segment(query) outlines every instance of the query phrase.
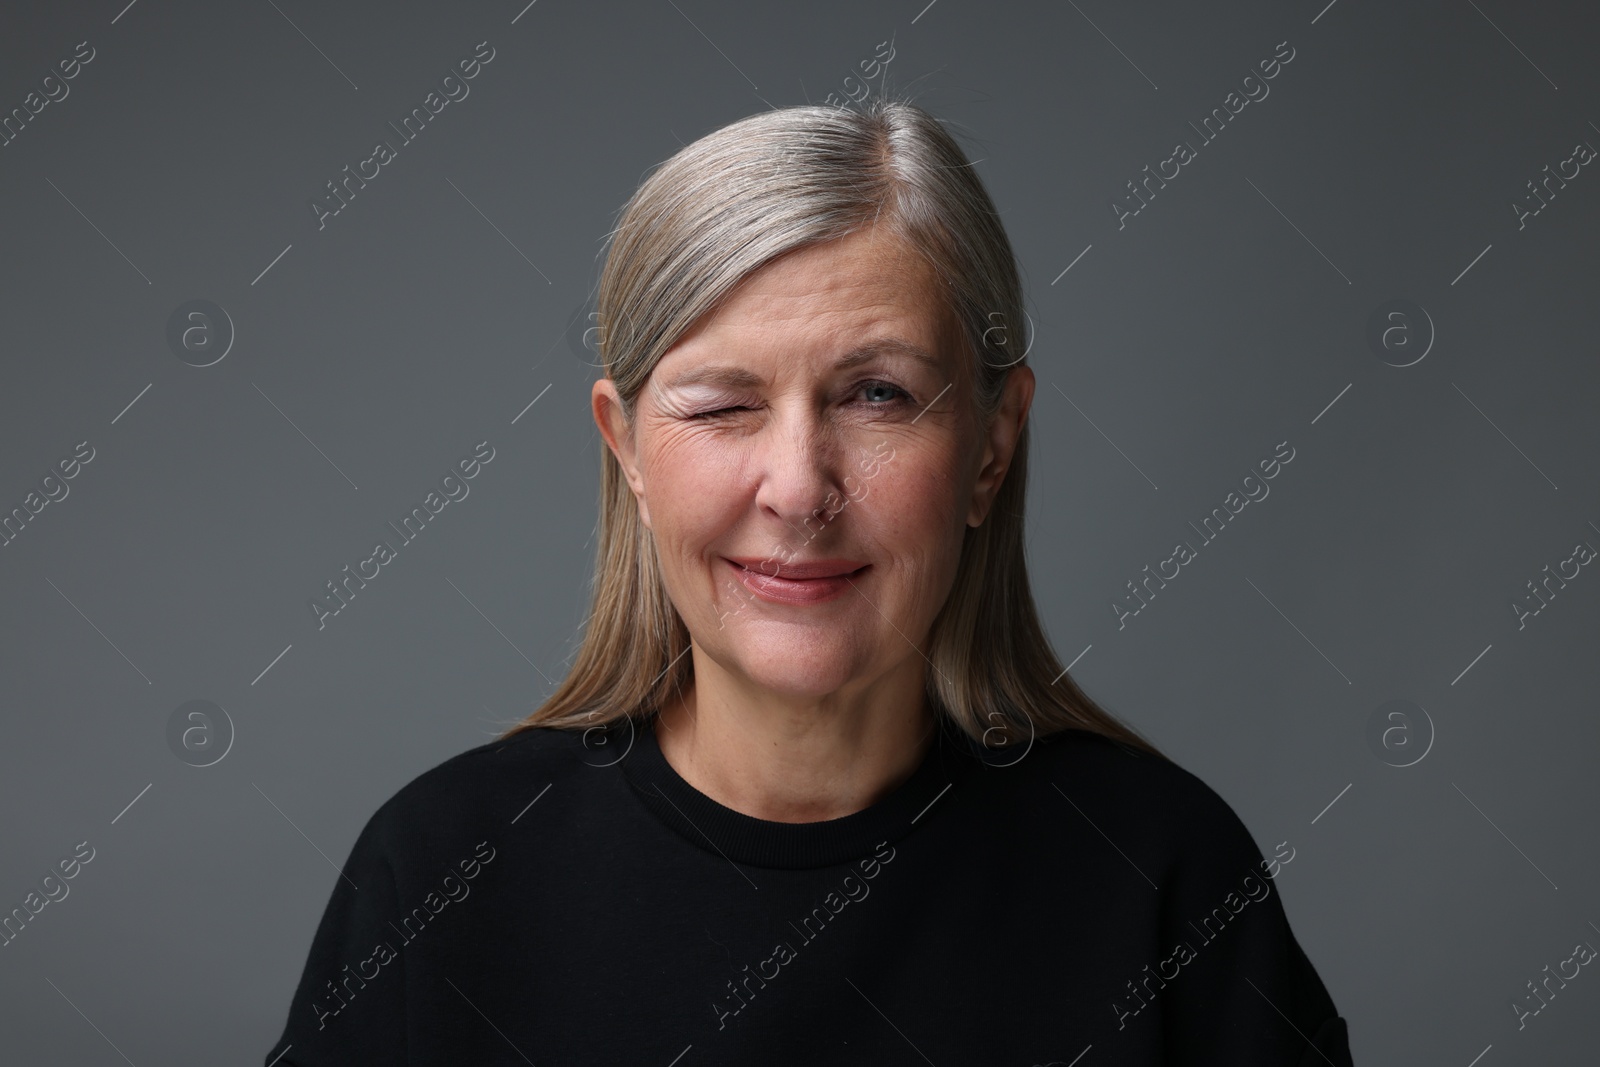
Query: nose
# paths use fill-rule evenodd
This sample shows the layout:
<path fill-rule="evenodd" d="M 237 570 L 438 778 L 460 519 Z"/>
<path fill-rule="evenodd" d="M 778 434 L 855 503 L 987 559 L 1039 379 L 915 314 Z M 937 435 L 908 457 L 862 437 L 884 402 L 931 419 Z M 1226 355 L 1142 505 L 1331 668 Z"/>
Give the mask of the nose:
<path fill-rule="evenodd" d="M 774 417 L 760 432 L 755 503 L 763 514 L 782 522 L 785 535 L 806 539 L 818 533 L 838 512 L 844 497 L 838 481 L 839 444 L 834 433 L 815 413 L 792 408 Z"/>

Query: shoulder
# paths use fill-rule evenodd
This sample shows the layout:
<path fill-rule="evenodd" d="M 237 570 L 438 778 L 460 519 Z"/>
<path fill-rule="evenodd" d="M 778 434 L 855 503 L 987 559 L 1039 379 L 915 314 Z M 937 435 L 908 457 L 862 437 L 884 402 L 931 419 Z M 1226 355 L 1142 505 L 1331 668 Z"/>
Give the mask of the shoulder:
<path fill-rule="evenodd" d="M 414 777 L 396 792 L 387 803 L 401 806 L 444 802 L 464 796 L 492 796 L 507 786 L 525 784 L 531 775 L 567 775 L 584 766 L 583 755 L 586 751 L 582 731 L 538 727 L 501 737 L 448 757 Z"/>
<path fill-rule="evenodd" d="M 595 768 L 604 763 L 586 741 L 584 732 L 540 727 L 503 737 L 448 757 L 409 780 L 380 805 L 367 822 L 357 846 L 376 850 L 391 859 L 456 850 L 506 834 L 534 802 L 570 803 L 573 784 L 597 781 Z"/>
<path fill-rule="evenodd" d="M 1064 786 L 1071 785 L 1096 802 L 1109 802 L 1140 812 L 1192 819 L 1201 824 L 1236 821 L 1236 815 L 1217 791 L 1177 761 L 1143 751 L 1086 730 L 1068 729 L 1038 739 L 1028 759 L 1036 763 L 1035 774 L 1043 775 Z"/>
<path fill-rule="evenodd" d="M 1243 820 L 1215 788 L 1174 760 L 1138 750 L 1089 731 L 1070 729 L 1039 739 L 1025 761 L 1034 763 L 1029 776 L 1121 848 L 1138 850 L 1151 859 L 1187 868 L 1197 866 L 1224 869 L 1248 867 L 1261 861 L 1261 851 Z"/>

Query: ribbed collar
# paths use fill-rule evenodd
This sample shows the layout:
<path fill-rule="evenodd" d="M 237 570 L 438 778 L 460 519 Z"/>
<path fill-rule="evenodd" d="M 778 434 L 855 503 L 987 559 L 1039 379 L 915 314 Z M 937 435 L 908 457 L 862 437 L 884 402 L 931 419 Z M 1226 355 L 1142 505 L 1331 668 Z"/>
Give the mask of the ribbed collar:
<path fill-rule="evenodd" d="M 639 725 L 636 740 L 621 767 L 635 794 L 658 819 L 696 846 L 734 862 L 767 868 L 800 869 L 834 866 L 869 854 L 882 842 L 895 842 L 935 817 L 940 807 L 949 804 L 957 787 L 980 765 L 972 744 L 958 732 L 941 725 L 915 773 L 875 805 L 841 818 L 809 823 L 787 823 L 764 820 L 730 809 L 695 788 L 679 775 L 661 752 L 653 719 Z"/>

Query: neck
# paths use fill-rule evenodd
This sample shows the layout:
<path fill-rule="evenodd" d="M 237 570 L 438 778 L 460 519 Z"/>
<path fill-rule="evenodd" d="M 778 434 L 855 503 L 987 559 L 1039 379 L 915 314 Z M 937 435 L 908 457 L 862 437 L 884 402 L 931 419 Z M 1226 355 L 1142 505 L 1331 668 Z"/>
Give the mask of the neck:
<path fill-rule="evenodd" d="M 861 686 L 823 696 L 798 698 L 761 689 L 724 672 L 697 645 L 693 647 L 694 679 L 680 697 L 663 707 L 655 725 L 660 750 L 674 770 L 691 785 L 724 806 L 756 818 L 788 824 L 842 818 L 878 802 L 915 772 L 926 752 L 936 723 L 925 695 L 921 660 L 914 657 Z"/>

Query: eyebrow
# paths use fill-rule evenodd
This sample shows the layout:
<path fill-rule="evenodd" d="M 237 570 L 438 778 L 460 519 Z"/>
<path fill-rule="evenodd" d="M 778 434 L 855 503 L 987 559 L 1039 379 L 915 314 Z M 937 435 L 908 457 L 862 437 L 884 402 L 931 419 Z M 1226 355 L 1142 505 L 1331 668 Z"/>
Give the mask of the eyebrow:
<path fill-rule="evenodd" d="M 834 370 L 848 370 L 882 356 L 895 356 L 912 359 L 935 370 L 941 369 L 941 361 L 920 346 L 901 338 L 887 337 L 872 340 L 856 347 L 838 359 L 833 365 Z M 686 370 L 663 383 L 671 387 L 702 384 L 713 384 L 737 388 L 752 387 L 761 384 L 761 376 L 742 367 L 727 365 L 714 365 Z"/>

